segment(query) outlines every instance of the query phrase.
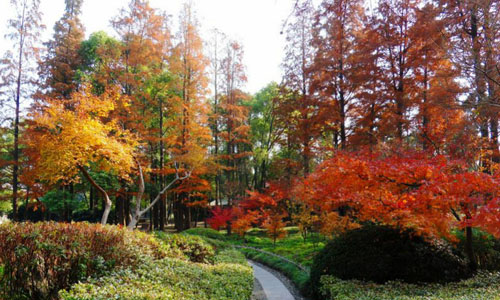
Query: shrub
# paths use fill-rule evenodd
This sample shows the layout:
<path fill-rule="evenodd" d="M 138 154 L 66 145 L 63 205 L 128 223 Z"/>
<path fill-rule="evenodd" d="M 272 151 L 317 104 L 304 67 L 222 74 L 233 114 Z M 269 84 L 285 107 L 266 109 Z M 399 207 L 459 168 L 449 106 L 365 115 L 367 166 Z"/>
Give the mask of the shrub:
<path fill-rule="evenodd" d="M 206 263 L 212 262 L 214 258 L 215 252 L 213 247 L 200 237 L 196 236 L 190 236 L 175 234 L 167 234 L 163 232 L 156 232 L 156 237 L 168 246 L 172 252 L 177 252 L 183 255 L 193 262 Z"/>
<path fill-rule="evenodd" d="M 326 275 L 321 278 L 321 300 L 335 300 L 339 299 L 346 300 L 500 300 L 500 273 L 495 273 L 481 272 L 472 278 L 458 282 L 444 284 L 411 284 L 395 281 L 388 282 L 384 284 L 376 284 L 364 282 L 356 280 L 342 280 L 332 276 Z"/>
<path fill-rule="evenodd" d="M 3 275 L 0 279 L 0 295 L 12 299 L 51 299 L 56 297 L 59 290 L 69 288 L 71 284 L 90 276 L 98 276 L 117 267 L 134 266 L 146 257 L 165 257 L 167 253 L 156 240 L 145 234 L 124 230 L 114 226 L 103 226 L 95 224 L 79 223 L 51 223 L 8 223 L 0 225 L 0 264 L 4 267 Z"/>
<path fill-rule="evenodd" d="M 314 259 L 309 284 L 316 294 L 321 275 L 332 275 L 341 279 L 355 279 L 371 281 L 382 283 L 397 279 L 412 283 L 419 282 L 447 282 L 459 280 L 467 276 L 466 262 L 453 253 L 450 248 L 443 245 L 438 246 L 425 241 L 422 237 L 416 235 L 410 231 L 403 231 L 385 226 L 375 226 L 371 225 L 346 232 L 328 243 L 325 247 Z"/>
<path fill-rule="evenodd" d="M 253 287 L 253 273 L 241 254 L 233 250 L 220 253 L 215 259 L 216 265 L 194 263 L 173 258 L 167 258 L 160 260 L 147 260 L 137 268 L 117 271 L 110 275 L 98 279 L 94 279 L 87 283 L 76 284 L 70 291 L 60 291 L 60 298 L 67 300 L 79 300 L 130 299 L 157 300 L 161 299 L 170 300 L 246 300 L 250 299 Z"/>

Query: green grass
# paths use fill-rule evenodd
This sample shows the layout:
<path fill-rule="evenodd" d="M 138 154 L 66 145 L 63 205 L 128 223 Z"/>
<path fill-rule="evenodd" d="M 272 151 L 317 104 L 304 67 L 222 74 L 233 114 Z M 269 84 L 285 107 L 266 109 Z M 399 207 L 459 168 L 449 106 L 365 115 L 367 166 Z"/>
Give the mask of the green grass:
<path fill-rule="evenodd" d="M 315 255 L 324 247 L 326 241 L 322 236 L 316 235 L 309 237 L 304 241 L 297 229 L 297 227 L 287 227 L 286 229 L 288 233 L 285 238 L 277 241 L 275 245 L 271 239 L 267 237 L 265 231 L 258 229 L 252 229 L 246 234 L 244 239 L 234 235 L 225 239 L 236 245 L 248 246 L 257 248 L 283 256 L 297 263 L 307 267 L 311 266 Z"/>

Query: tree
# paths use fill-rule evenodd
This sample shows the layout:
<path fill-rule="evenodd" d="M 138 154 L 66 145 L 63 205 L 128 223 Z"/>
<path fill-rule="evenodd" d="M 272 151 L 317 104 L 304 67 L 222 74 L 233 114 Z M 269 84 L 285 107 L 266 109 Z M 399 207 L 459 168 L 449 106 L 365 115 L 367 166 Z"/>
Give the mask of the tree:
<path fill-rule="evenodd" d="M 285 215 L 269 215 L 268 217 L 262 225 L 267 231 L 268 236 L 273 239 L 273 244 L 276 245 L 276 241 L 285 237 L 287 233 L 284 229 L 285 225 L 286 227 L 286 223 L 284 220 Z"/>
<path fill-rule="evenodd" d="M 171 70 L 176 78 L 173 88 L 175 92 L 171 100 L 172 117 L 168 124 L 170 129 L 167 135 L 167 144 L 179 164 L 179 168 L 184 171 L 194 169 L 193 174 L 190 179 L 182 180 L 174 190 L 177 195 L 173 203 L 176 229 L 180 231 L 190 228 L 191 216 L 191 206 L 196 204 L 195 198 L 199 196 L 201 192 L 205 192 L 208 184 L 201 176 L 209 172 L 208 164 L 208 147 L 211 142 L 211 133 L 208 126 L 206 100 L 208 80 L 206 73 L 208 62 L 203 52 L 203 43 L 199 34 L 197 20 L 190 4 L 185 4 L 180 19 L 180 26 L 177 39 L 179 43 L 174 47 L 171 63 Z"/>
<path fill-rule="evenodd" d="M 77 72 L 82 63 L 82 59 L 80 55 L 80 49 L 84 36 L 84 28 L 80 21 L 79 17 L 83 0 L 65 0 L 65 11 L 63 17 L 54 25 L 54 34 L 53 39 L 45 44 L 47 48 L 47 53 L 39 65 L 39 72 L 42 82 L 41 86 L 45 91 L 44 95 L 54 98 L 58 98 L 69 99 L 72 93 L 78 89 Z"/>
<path fill-rule="evenodd" d="M 139 191 L 137 197 L 136 195 L 135 208 L 132 217 L 127 227 L 129 230 L 133 230 L 136 226 L 142 216 L 153 207 L 158 201 L 162 199 L 164 195 L 177 181 L 181 181 L 187 179 L 191 176 L 191 171 L 187 171 L 181 178 L 178 172 L 177 167 L 176 169 L 175 178 L 160 191 L 157 195 L 151 202 L 150 204 L 143 209 L 141 209 L 141 204 L 144 193 L 145 187 L 144 180 L 144 176 L 141 165 L 138 162 L 139 174 Z"/>
<path fill-rule="evenodd" d="M 152 170 L 151 176 L 147 177 L 148 183 L 147 193 L 151 196 L 150 202 L 154 200 L 153 195 L 162 190 L 166 183 L 166 176 L 167 172 L 164 167 L 166 163 L 166 113 L 171 90 L 172 74 L 167 70 L 172 54 L 172 45 L 171 34 L 166 13 L 156 10 L 149 5 L 149 1 L 140 1 L 132 0 L 111 23 L 121 39 L 117 46 L 118 51 L 113 48 L 116 44 L 108 39 L 106 45 L 99 52 L 103 58 L 103 69 L 98 78 L 102 85 L 111 82 L 116 81 L 121 85 L 123 93 L 131 97 L 132 103 L 130 107 L 124 107 L 116 112 L 116 117 L 120 119 L 124 127 L 137 132 L 141 139 L 149 147 L 142 152 L 150 160 L 145 167 Z M 167 215 L 166 201 L 164 197 L 153 208 L 151 216 L 151 227 L 163 229 L 165 224 Z M 130 200 L 126 194 L 119 198 L 120 208 L 123 201 L 127 207 Z M 125 219 L 126 212 L 120 209 L 120 215 Z M 122 190 L 127 190 L 125 182 Z"/>
<path fill-rule="evenodd" d="M 364 13 L 361 1 L 327 0 L 322 2 L 321 6 L 315 16 L 313 31 L 314 60 L 310 67 L 312 82 L 312 88 L 325 103 L 322 107 L 324 113 L 330 115 L 325 117 L 333 124 L 333 145 L 345 149 L 347 145 L 347 122 L 359 84 L 355 75 L 358 71 L 359 65 L 357 61 L 356 48 L 359 32 L 362 28 Z"/>
<path fill-rule="evenodd" d="M 472 111 L 476 116 L 474 120 L 477 130 L 486 143 L 482 148 L 482 166 L 484 170 L 490 171 L 491 161 L 498 161 L 498 110 L 497 106 L 499 85 L 498 78 L 498 45 L 500 37 L 497 29 L 500 23 L 500 18 L 498 14 L 499 6 L 498 1 L 451 1 L 443 0 L 438 2 L 440 6 L 441 16 L 445 21 L 449 40 L 455 46 L 443 49 L 448 53 L 448 58 L 457 68 L 461 73 L 467 93 L 467 97 L 463 104 L 468 111 Z"/>
<path fill-rule="evenodd" d="M 213 143 L 213 155 L 215 160 L 217 161 L 220 153 L 220 119 L 221 115 L 220 100 L 220 95 L 222 68 L 222 54 L 221 52 L 226 41 L 226 36 L 217 29 L 212 29 L 212 38 L 210 41 L 210 69 L 212 77 L 211 81 L 214 93 L 212 103 L 212 109 L 210 113 L 209 120 L 212 127 Z M 222 176 L 220 166 L 217 166 L 215 181 L 215 202 L 218 207 L 221 200 L 221 184 Z"/>
<path fill-rule="evenodd" d="M 299 4 L 294 13 L 294 19 L 289 24 L 287 30 L 287 41 L 286 54 L 283 65 L 284 71 L 284 85 L 290 92 L 287 101 L 281 102 L 282 106 L 277 110 L 283 113 L 288 113 L 282 117 L 289 122 L 292 127 L 290 131 L 291 144 L 300 145 L 300 151 L 302 158 L 302 165 L 304 177 L 310 172 L 310 160 L 313 155 L 313 148 L 314 140 L 320 133 L 320 129 L 322 125 L 318 121 L 319 105 L 317 99 L 310 94 L 311 82 L 310 70 L 314 54 L 314 50 L 312 46 L 313 34 L 312 29 L 313 15 L 314 11 L 312 1 L 307 0 Z"/>
<path fill-rule="evenodd" d="M 211 210 L 211 215 L 212 216 L 207 219 L 207 223 L 215 230 L 220 230 L 221 227 L 225 227 L 226 226 L 233 220 L 234 216 L 232 208 L 222 208 L 218 206 Z"/>
<path fill-rule="evenodd" d="M 279 87 L 275 82 L 269 84 L 255 95 L 248 104 L 250 107 L 248 121 L 250 125 L 250 134 L 252 146 L 252 152 L 253 174 L 252 185 L 254 189 L 262 190 L 269 177 L 269 167 L 272 157 L 274 151 L 283 129 L 278 126 L 276 120 L 277 114 L 276 107 L 277 101 L 275 101 L 279 94 Z"/>
<path fill-rule="evenodd" d="M 250 128 L 247 123 L 248 113 L 248 109 L 243 103 L 248 99 L 248 95 L 241 91 L 241 87 L 247 80 L 245 73 L 243 62 L 243 48 L 237 41 L 229 41 L 226 47 L 225 54 L 221 62 L 223 94 L 220 99 L 221 118 L 220 121 L 221 126 L 220 137 L 224 144 L 225 154 L 218 157 L 223 163 L 223 167 L 225 175 L 224 194 L 228 201 L 229 206 L 233 205 L 235 198 L 244 194 L 249 182 L 245 168 L 244 161 L 251 153 L 249 147 L 249 132 Z"/>
<path fill-rule="evenodd" d="M 319 215 L 324 226 L 332 228 L 349 228 L 356 224 L 367 222 L 381 223 L 399 228 L 410 228 L 428 238 L 437 238 L 446 237 L 453 240 L 452 229 L 465 229 L 467 237 L 467 252 L 472 270 L 477 267 L 472 247 L 472 228 L 477 227 L 498 237 L 499 231 L 493 228 L 499 217 L 499 200 L 498 177 L 469 169 L 464 161 L 450 159 L 443 155 L 433 157 L 426 153 L 413 152 L 401 153 L 379 153 L 369 152 L 349 153 L 337 152 L 334 158 L 327 160 L 295 189 L 294 195 L 297 199 L 301 199 Z"/>
<path fill-rule="evenodd" d="M 99 97 L 92 94 L 89 87 L 79 92 L 75 92 L 67 101 L 75 104 L 72 110 L 68 110 L 64 102 L 57 98 L 45 100 L 48 105 L 41 111 L 34 111 L 26 139 L 26 146 L 37 150 L 31 158 L 38 180 L 49 185 L 75 183 L 83 176 L 105 197 L 105 208 L 101 220 L 101 224 L 106 224 L 111 210 L 112 202 L 107 192 L 90 176 L 89 169 L 98 170 L 109 172 L 121 178 L 128 179 L 135 163 L 134 159 L 138 145 L 136 136 L 122 127 L 116 119 L 110 118 L 112 112 L 118 105 L 129 105 L 129 99 L 119 94 L 116 88 L 105 92 Z"/>
<path fill-rule="evenodd" d="M 415 106 L 415 84 L 413 68 L 420 63 L 420 57 L 418 52 L 412 50 L 418 45 L 419 41 L 415 38 L 413 29 L 416 23 L 416 11 L 419 1 L 410 0 L 400 1 L 394 1 L 388 0 L 380 2 L 378 8 L 379 18 L 376 20 L 375 31 L 379 36 L 379 46 L 380 59 L 379 62 L 383 77 L 383 90 L 380 92 L 391 101 L 384 117 L 388 131 L 385 133 L 399 141 L 403 141 L 404 134 L 409 131 L 410 121 L 407 113 Z M 391 129 L 395 127 L 395 132 Z"/>
<path fill-rule="evenodd" d="M 4 82 L 11 87 L 15 109 L 14 110 L 13 124 L 14 136 L 12 159 L 13 170 L 12 173 L 12 203 L 14 220 L 17 218 L 17 204 L 19 189 L 19 173 L 20 151 L 19 143 L 20 129 L 20 110 L 21 100 L 29 95 L 29 89 L 33 81 L 31 75 L 31 69 L 33 61 L 38 57 L 38 49 L 36 46 L 40 32 L 45 27 L 41 24 L 40 0 L 11 0 L 11 4 L 15 11 L 15 15 L 14 19 L 9 20 L 8 24 L 11 31 L 7 36 L 13 43 L 12 51 L 7 52 L 2 62 L 5 66 Z"/>
<path fill-rule="evenodd" d="M 434 151 L 438 153 L 453 153 L 452 145 L 461 143 L 464 148 L 472 143 L 467 141 L 460 137 L 464 133 L 474 136 L 467 128 L 465 123 L 466 117 L 462 109 L 459 105 L 459 97 L 463 90 L 457 82 L 457 75 L 459 71 L 448 58 L 445 50 L 449 47 L 448 42 L 442 35 L 445 23 L 438 18 L 438 8 L 431 4 L 427 4 L 416 13 L 416 25 L 412 28 L 414 38 L 416 42 L 413 55 L 420 55 L 420 63 L 414 66 L 414 75 L 416 92 L 415 96 L 418 109 L 418 115 L 415 119 L 418 126 L 416 134 L 424 150 Z"/>

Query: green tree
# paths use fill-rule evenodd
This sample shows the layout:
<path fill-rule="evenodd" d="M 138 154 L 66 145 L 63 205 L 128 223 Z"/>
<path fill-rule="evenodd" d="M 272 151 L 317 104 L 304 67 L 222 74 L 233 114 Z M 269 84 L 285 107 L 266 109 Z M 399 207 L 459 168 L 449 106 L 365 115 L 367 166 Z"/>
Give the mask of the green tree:
<path fill-rule="evenodd" d="M 252 186 L 261 191 L 264 187 L 269 175 L 268 172 L 270 162 L 275 147 L 280 136 L 282 129 L 277 126 L 276 119 L 276 99 L 279 95 L 279 88 L 276 82 L 272 82 L 262 89 L 252 98 L 248 104 L 250 107 L 249 120 L 250 128 L 250 139 L 253 147 L 252 152 L 253 177 L 252 182 Z"/>

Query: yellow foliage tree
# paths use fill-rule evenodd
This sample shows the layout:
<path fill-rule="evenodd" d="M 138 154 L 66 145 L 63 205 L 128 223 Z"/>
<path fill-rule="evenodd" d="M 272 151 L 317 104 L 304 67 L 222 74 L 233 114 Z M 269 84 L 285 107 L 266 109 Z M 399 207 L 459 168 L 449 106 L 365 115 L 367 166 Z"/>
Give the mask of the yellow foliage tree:
<path fill-rule="evenodd" d="M 110 89 L 99 96 L 93 95 L 89 87 L 73 94 L 69 100 L 74 110 L 67 110 L 62 100 L 49 99 L 46 106 L 40 110 L 32 112 L 30 124 L 27 134 L 26 141 L 27 147 L 38 150 L 31 154 L 31 160 L 38 180 L 50 184 L 78 182 L 81 176 L 85 177 L 105 198 L 105 207 L 102 218 L 100 223 L 106 224 L 112 203 L 107 193 L 89 174 L 90 169 L 108 172 L 127 180 L 135 164 L 134 158 L 138 143 L 136 137 L 130 132 L 123 129 L 116 120 L 110 117 L 116 106 L 128 105 L 128 98 L 120 94 L 117 89 Z"/>

